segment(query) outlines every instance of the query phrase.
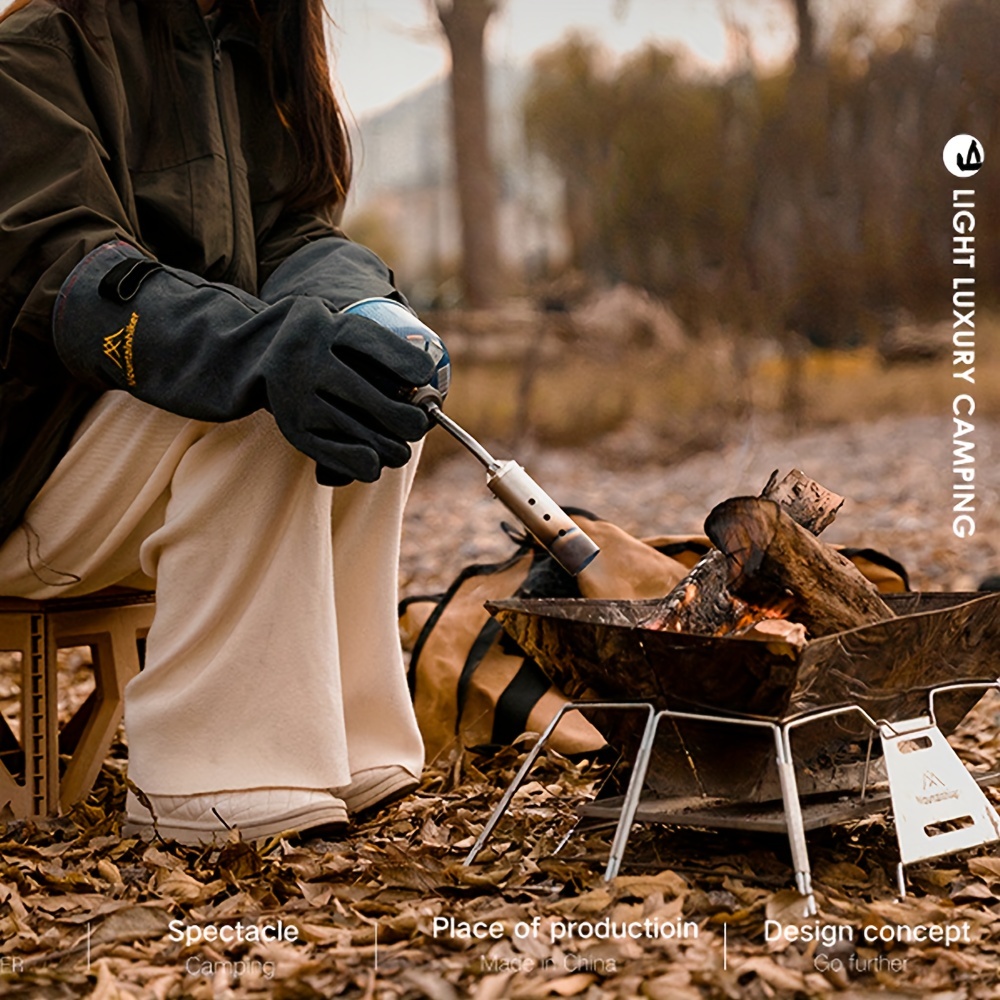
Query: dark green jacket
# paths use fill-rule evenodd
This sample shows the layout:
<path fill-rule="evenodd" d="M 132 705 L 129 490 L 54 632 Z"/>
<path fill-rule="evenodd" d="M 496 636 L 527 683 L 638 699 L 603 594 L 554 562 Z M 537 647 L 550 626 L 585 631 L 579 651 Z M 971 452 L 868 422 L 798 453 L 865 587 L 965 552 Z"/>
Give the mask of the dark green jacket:
<path fill-rule="evenodd" d="M 51 311 L 61 283 L 87 252 L 112 239 L 122 238 L 165 263 L 254 293 L 283 259 L 310 240 L 337 234 L 332 219 L 287 212 L 281 195 L 295 169 L 294 146 L 272 107 L 263 66 L 248 25 L 221 23 L 214 37 L 195 0 L 87 0 L 79 21 L 49 0 L 36 0 L 0 24 L 0 541 L 9 534 L 64 452 L 77 425 L 100 392 L 72 378 L 52 348 Z M 175 71 L 157 63 L 147 7 L 158 7 L 173 39 Z"/>

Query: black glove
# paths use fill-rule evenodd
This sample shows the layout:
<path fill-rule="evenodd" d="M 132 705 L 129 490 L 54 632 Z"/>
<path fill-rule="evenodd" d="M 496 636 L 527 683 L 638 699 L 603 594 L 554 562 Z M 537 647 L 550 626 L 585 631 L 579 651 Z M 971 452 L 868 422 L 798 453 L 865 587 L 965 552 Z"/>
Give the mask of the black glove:
<path fill-rule="evenodd" d="M 352 480 L 375 481 L 383 467 L 400 467 L 411 457 L 408 442 L 419 440 L 430 426 L 423 409 L 402 400 L 407 390 L 427 383 L 433 374 L 433 359 L 390 332 L 361 317 L 333 313 L 323 300 L 307 295 L 279 297 L 271 305 L 232 286 L 207 281 L 185 271 L 160 265 L 124 242 L 112 242 L 93 250 L 70 274 L 60 292 L 53 315 L 54 340 L 61 358 L 72 373 L 99 387 L 124 389 L 146 402 L 186 417 L 209 421 L 230 421 L 267 406 L 290 443 L 317 462 L 319 481 L 338 486 Z"/>

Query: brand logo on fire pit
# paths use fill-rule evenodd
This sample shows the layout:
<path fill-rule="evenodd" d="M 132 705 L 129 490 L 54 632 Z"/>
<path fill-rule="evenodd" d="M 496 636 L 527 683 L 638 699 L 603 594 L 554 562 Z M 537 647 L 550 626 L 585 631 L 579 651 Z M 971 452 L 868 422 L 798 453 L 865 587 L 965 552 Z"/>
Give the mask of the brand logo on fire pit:
<path fill-rule="evenodd" d="M 951 138 L 946 144 L 943 151 L 944 164 L 953 175 L 964 178 L 970 177 L 976 174 L 983 165 L 984 159 L 984 153 L 982 145 L 976 138 L 968 134 L 960 134 Z"/>
<path fill-rule="evenodd" d="M 943 787 L 944 783 L 937 775 L 930 771 L 925 771 L 923 775 L 923 791 L 933 787 Z"/>

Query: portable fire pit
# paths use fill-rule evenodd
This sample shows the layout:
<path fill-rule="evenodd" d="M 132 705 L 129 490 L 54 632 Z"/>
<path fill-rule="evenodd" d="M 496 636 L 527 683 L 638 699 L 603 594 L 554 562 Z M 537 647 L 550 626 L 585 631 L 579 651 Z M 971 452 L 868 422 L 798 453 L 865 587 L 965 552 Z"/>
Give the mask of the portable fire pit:
<path fill-rule="evenodd" d="M 905 895 L 905 865 L 1000 839 L 1000 818 L 945 738 L 989 688 L 999 688 L 1000 594 L 909 593 L 883 596 L 896 617 L 799 643 L 777 638 L 697 635 L 643 628 L 657 602 L 574 600 L 506 600 L 486 605 L 507 633 L 573 701 L 553 720 L 534 747 L 468 857 L 478 854 L 564 713 L 577 707 L 591 710 L 609 742 L 634 755 L 635 766 L 624 800 L 593 803 L 584 814 L 619 819 L 605 878 L 617 875 L 634 820 L 706 827 L 785 830 L 789 838 L 797 887 L 815 913 L 805 830 L 891 806 L 901 854 L 897 872 L 900 894 Z M 636 727 L 636 712 L 645 714 L 645 726 Z"/>

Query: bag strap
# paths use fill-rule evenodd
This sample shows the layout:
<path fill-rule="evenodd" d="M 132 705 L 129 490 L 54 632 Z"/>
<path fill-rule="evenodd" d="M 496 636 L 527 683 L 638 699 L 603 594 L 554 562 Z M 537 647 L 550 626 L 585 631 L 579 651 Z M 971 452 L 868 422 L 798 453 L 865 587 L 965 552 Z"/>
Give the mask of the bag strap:
<path fill-rule="evenodd" d="M 485 622 L 471 646 L 468 653 L 458 680 L 456 690 L 456 701 L 457 707 L 455 723 L 455 734 L 459 734 L 461 721 L 464 711 L 469 687 L 473 675 L 496 640 L 501 631 L 501 627 L 498 621 L 491 617 Z"/>
<path fill-rule="evenodd" d="M 553 558 L 532 539 L 524 539 L 512 562 L 530 551 L 534 554 L 524 580 L 514 593 L 514 597 L 529 598 L 536 595 L 548 597 L 579 597 L 579 591 L 573 578 L 555 562 Z M 458 733 L 472 677 L 491 648 L 504 634 L 498 621 L 491 617 L 483 626 L 471 646 L 457 684 L 456 698 L 457 702 L 456 733 Z M 522 680 L 523 665 L 520 672 L 515 676 L 496 706 L 495 721 L 499 719 L 505 696 L 509 693 L 513 702 L 519 705 L 527 698 L 532 698 L 524 714 L 524 719 L 550 684 L 546 681 L 542 691 L 537 691 L 538 683 L 533 684 L 529 693 L 511 692 Z M 510 561 L 501 567 L 505 569 L 512 565 Z"/>
<path fill-rule="evenodd" d="M 502 572 L 510 568 L 532 548 L 529 544 L 523 544 L 507 559 L 498 563 L 473 564 L 464 568 L 440 598 L 435 608 L 424 624 L 415 642 L 411 653 L 407 676 L 408 685 L 411 698 L 415 695 L 418 663 L 422 651 L 431 633 L 459 588 L 470 578 Z M 400 615 L 414 599 L 406 599 L 399 604 Z"/>
<path fill-rule="evenodd" d="M 536 662 L 531 657 L 525 657 L 517 673 L 502 693 L 495 706 L 494 721 L 491 737 L 492 744 L 509 745 L 519 736 L 526 731 L 529 715 L 539 701 L 551 687 L 551 683 Z"/>

